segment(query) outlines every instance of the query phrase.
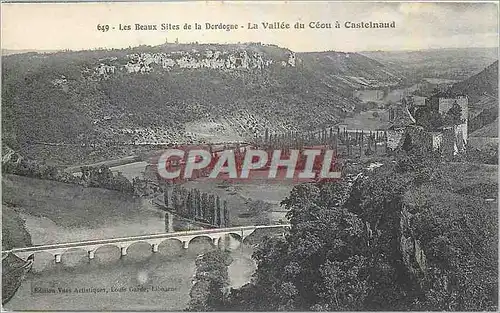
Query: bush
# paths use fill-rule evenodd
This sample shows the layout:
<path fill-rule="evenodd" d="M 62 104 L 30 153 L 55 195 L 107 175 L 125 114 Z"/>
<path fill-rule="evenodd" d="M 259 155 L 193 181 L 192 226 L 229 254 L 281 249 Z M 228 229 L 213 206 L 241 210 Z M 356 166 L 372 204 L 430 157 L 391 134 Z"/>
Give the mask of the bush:
<path fill-rule="evenodd" d="M 289 210 L 288 217 L 292 226 L 285 238 L 275 238 L 264 241 L 253 255 L 258 265 L 253 282 L 237 291 L 232 291 L 228 303 L 228 309 L 257 311 L 298 310 L 302 311 L 317 310 L 337 311 L 374 310 L 392 311 L 425 310 L 448 310 L 471 311 L 496 310 L 498 306 L 498 238 L 497 211 L 487 204 L 482 195 L 476 196 L 464 188 L 456 173 L 441 163 L 409 155 L 401 156 L 397 163 L 389 163 L 361 176 L 349 172 L 340 183 L 304 184 L 295 187 L 283 204 Z"/>
<path fill-rule="evenodd" d="M 231 263 L 232 259 L 228 251 L 215 250 L 204 254 L 196 259 L 196 268 L 195 281 L 190 292 L 190 300 L 186 311 L 219 311 L 222 309 L 225 298 L 226 289 L 229 285 L 229 280 L 227 268 Z"/>

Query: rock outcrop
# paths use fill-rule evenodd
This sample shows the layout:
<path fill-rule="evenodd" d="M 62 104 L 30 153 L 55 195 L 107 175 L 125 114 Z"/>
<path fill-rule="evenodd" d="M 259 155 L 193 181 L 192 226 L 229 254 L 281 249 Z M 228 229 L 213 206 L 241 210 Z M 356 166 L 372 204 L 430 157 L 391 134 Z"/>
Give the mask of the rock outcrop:
<path fill-rule="evenodd" d="M 254 70 L 261 70 L 267 68 L 272 65 L 275 61 L 258 52 L 245 50 L 223 51 L 209 49 L 202 51 L 194 49 L 190 51 L 178 51 L 154 53 L 136 53 L 127 55 L 124 59 L 119 59 L 115 57 L 100 60 L 101 62 L 94 70 L 90 78 L 99 80 L 108 79 L 117 72 L 146 74 L 158 70 L 169 71 L 177 69 L 200 69 L 231 70 L 239 69 Z M 294 52 L 290 52 L 287 59 L 280 62 L 283 67 L 295 67 L 296 63 L 296 57 Z M 89 71 L 88 69 L 82 72 L 83 76 L 88 76 Z"/>

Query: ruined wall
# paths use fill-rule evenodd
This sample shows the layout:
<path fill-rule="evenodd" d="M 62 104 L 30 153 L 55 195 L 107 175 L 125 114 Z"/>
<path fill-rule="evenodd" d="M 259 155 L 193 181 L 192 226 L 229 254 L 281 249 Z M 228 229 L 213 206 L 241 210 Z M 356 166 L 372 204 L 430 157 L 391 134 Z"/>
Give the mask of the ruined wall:
<path fill-rule="evenodd" d="M 452 157 L 458 153 L 458 150 L 455 141 L 455 131 L 453 127 L 448 127 L 443 130 L 442 152 L 442 156 L 446 158 Z"/>
<path fill-rule="evenodd" d="M 405 136 L 409 136 L 411 143 L 412 146 L 416 146 L 425 151 L 432 151 L 433 149 L 433 137 L 431 132 L 425 131 L 423 127 L 419 126 L 411 126 L 406 128 L 406 131 Z"/>
<path fill-rule="evenodd" d="M 459 141 L 459 145 L 465 145 L 467 144 L 468 136 L 468 130 L 467 132 L 468 126 L 466 121 L 465 123 L 458 125 L 455 126 L 455 133 L 458 139 L 460 137 Z M 463 140 L 463 144 L 462 142 Z"/>
<path fill-rule="evenodd" d="M 439 151 L 441 148 L 443 141 L 443 134 L 440 132 L 433 132 L 431 133 L 432 141 L 432 150 L 435 151 Z"/>
<path fill-rule="evenodd" d="M 463 124 L 459 125 L 459 129 L 457 131 L 457 135 L 459 135 L 458 132 L 459 130 L 461 132 L 460 136 L 467 142 L 468 136 L 467 130 L 468 124 L 468 96 L 459 96 L 455 98 L 440 98 L 438 103 L 439 107 L 439 113 L 444 114 L 452 107 L 455 102 L 461 107 L 462 111 L 462 115 L 461 117 L 464 122 Z"/>
<path fill-rule="evenodd" d="M 398 149 L 402 144 L 405 132 L 405 129 L 399 129 L 395 130 L 388 130 L 387 133 L 387 149 L 390 151 L 394 151 Z"/>
<path fill-rule="evenodd" d="M 449 111 L 455 102 L 461 107 L 462 111 L 462 119 L 467 119 L 468 117 L 468 97 L 466 96 L 459 96 L 455 98 L 439 98 L 439 103 L 438 101 L 439 109 L 439 113 L 444 114 Z"/>
<path fill-rule="evenodd" d="M 433 151 L 434 144 L 438 144 L 438 140 L 439 136 L 434 134 L 430 132 L 425 131 L 423 127 L 417 126 L 411 126 L 394 130 L 387 130 L 387 149 L 390 151 L 395 151 L 403 148 L 405 142 L 410 145 L 407 149 L 412 147 L 416 147 L 425 151 Z"/>
<path fill-rule="evenodd" d="M 467 140 L 467 123 L 462 123 L 464 124 L 456 125 L 454 126 L 455 136 L 455 143 L 457 152 L 460 153 L 464 152 L 466 150 Z"/>

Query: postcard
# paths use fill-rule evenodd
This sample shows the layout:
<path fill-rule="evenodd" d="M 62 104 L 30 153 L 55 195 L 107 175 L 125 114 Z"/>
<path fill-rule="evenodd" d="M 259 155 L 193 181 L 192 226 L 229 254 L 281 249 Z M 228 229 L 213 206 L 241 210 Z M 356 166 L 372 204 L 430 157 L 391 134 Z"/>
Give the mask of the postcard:
<path fill-rule="evenodd" d="M 233 1 L 105 2 L 2 2 L 1 81 L 2 201 L 2 311 L 498 311 L 498 78 L 499 18 L 498 1 L 466 2 Z"/>

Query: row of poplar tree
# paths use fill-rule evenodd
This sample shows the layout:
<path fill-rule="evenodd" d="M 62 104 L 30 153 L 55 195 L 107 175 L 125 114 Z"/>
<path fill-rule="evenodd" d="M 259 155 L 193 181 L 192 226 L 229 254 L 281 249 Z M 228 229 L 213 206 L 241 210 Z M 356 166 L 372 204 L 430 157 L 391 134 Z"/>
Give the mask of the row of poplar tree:
<path fill-rule="evenodd" d="M 346 128 L 341 129 L 337 126 L 314 131 L 298 132 L 291 131 L 284 133 L 271 134 L 267 128 L 264 136 L 261 140 L 263 145 L 274 149 L 280 148 L 281 149 L 286 148 L 301 149 L 308 146 L 319 145 L 327 145 L 336 150 L 338 145 L 357 145 L 364 141 L 369 144 L 379 142 L 383 142 L 387 140 L 387 133 L 384 131 L 369 131 L 357 130 L 354 132 L 348 132 Z"/>
<path fill-rule="evenodd" d="M 197 189 L 188 189 L 175 183 L 171 188 L 167 188 L 164 193 L 164 203 L 167 208 L 173 208 L 175 212 L 181 216 L 213 225 L 219 227 L 229 227 L 229 212 L 227 206 L 227 201 L 222 199 L 217 195 L 201 192 Z"/>

